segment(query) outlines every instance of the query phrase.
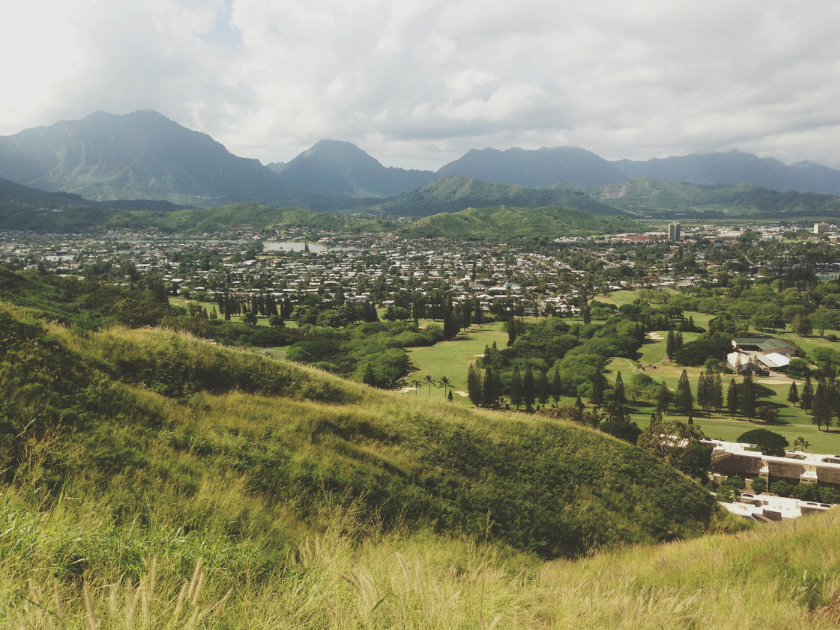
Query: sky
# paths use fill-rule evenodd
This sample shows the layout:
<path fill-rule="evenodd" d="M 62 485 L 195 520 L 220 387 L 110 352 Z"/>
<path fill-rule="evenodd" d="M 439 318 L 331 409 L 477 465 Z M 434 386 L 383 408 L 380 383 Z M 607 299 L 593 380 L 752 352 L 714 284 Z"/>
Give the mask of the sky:
<path fill-rule="evenodd" d="M 807 159 L 840 169 L 840 2 L 833 0 L 784 1 L 780 0 L 555 0 L 0 0 L 0 136 L 102 110 L 118 114 L 150 108 L 189 128 L 208 133 L 238 156 L 285 162 L 324 137 L 353 142 L 388 166 L 436 169 L 473 148 L 580 146 L 609 159 L 645 159 L 690 153 L 741 150 L 789 163 Z"/>

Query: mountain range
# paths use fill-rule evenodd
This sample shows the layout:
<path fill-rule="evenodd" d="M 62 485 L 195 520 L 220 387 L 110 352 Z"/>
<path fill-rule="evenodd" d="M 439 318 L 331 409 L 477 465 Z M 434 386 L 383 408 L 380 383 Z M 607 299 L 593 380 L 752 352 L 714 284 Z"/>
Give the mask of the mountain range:
<path fill-rule="evenodd" d="M 503 151 L 490 148 L 471 151 L 435 172 L 386 167 L 352 143 L 324 139 L 288 162 L 263 165 L 257 160 L 237 157 L 208 135 L 187 129 L 156 112 L 140 111 L 122 116 L 99 112 L 77 121 L 62 121 L 0 138 L 0 178 L 47 191 L 68 191 L 94 200 L 135 199 L 160 199 L 180 204 L 217 206 L 246 201 L 275 206 L 298 206 L 321 211 L 351 211 L 400 212 L 416 216 L 480 205 L 560 205 L 607 215 L 605 199 L 576 199 L 569 187 L 580 193 L 644 178 L 701 186 L 750 184 L 772 191 L 840 195 L 840 171 L 809 162 L 786 165 L 776 160 L 738 152 L 689 155 L 642 161 L 623 160 L 609 161 L 583 148 L 559 147 L 530 150 L 514 148 Z M 485 184 L 502 184 L 523 187 L 503 189 Z M 427 191 L 426 187 L 442 177 L 446 178 Z M 487 183 L 466 185 L 467 178 Z"/>

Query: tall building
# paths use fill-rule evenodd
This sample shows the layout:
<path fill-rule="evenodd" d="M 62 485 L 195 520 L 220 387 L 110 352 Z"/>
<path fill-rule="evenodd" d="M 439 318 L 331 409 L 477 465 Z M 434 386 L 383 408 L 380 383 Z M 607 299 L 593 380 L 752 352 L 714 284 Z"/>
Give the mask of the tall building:
<path fill-rule="evenodd" d="M 681 226 L 679 222 L 674 222 L 669 224 L 669 240 L 674 241 L 680 240 L 680 232 Z"/>
<path fill-rule="evenodd" d="M 818 234 L 826 233 L 829 228 L 829 223 L 819 222 L 814 224 L 813 233 Z"/>

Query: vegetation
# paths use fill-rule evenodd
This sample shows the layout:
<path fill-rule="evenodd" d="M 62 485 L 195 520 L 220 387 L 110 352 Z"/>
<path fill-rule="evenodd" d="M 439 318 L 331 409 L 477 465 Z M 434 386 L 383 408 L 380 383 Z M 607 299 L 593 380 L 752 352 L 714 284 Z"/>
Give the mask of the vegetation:
<path fill-rule="evenodd" d="M 500 206 L 489 208 L 473 208 L 453 213 L 442 213 L 420 219 L 402 229 L 404 235 L 411 238 L 430 237 L 441 237 L 469 239 L 553 238 L 563 236 L 588 236 L 633 231 L 638 231 L 640 227 L 636 222 L 625 217 L 613 216 L 597 216 L 577 210 L 547 207 L 539 208 L 525 208 Z"/>

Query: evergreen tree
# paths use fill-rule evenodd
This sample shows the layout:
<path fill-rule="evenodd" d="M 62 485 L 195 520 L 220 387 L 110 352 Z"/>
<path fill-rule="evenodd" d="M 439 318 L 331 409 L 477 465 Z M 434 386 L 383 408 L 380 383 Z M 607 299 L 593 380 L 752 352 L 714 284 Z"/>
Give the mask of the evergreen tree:
<path fill-rule="evenodd" d="M 483 324 L 483 316 L 480 301 L 476 299 L 475 304 L 475 314 L 473 319 L 474 323 L 479 324 Z"/>
<path fill-rule="evenodd" d="M 723 397 L 722 380 L 719 372 L 715 374 L 712 390 L 712 405 L 718 413 L 722 410 L 723 404 Z"/>
<path fill-rule="evenodd" d="M 513 345 L 515 341 L 516 337 L 516 330 L 515 319 L 512 313 L 508 322 L 508 337 L 507 346 L 509 347 Z"/>
<path fill-rule="evenodd" d="M 552 398 L 555 404 L 559 404 L 561 398 L 563 393 L 563 386 L 561 377 L 559 371 L 559 366 L 555 366 L 553 373 L 551 384 L 551 388 Z"/>
<path fill-rule="evenodd" d="M 495 390 L 495 381 L 492 368 L 488 366 L 485 370 L 483 382 L 482 401 L 485 407 L 489 408 L 495 405 L 497 398 L 497 394 Z"/>
<path fill-rule="evenodd" d="M 810 377 L 811 376 L 806 376 L 805 383 L 803 386 L 800 398 L 800 409 L 807 411 L 811 409 L 813 402 L 814 392 Z"/>
<path fill-rule="evenodd" d="M 674 355 L 681 350 L 683 346 L 683 333 L 678 331 L 675 335 L 674 340 Z"/>
<path fill-rule="evenodd" d="M 511 402 L 516 408 L 518 410 L 520 405 L 522 402 L 522 381 L 519 366 L 515 364 L 509 386 L 509 391 Z"/>
<path fill-rule="evenodd" d="M 673 361 L 674 354 L 675 350 L 675 339 L 673 330 L 669 329 L 666 340 L 666 354 L 669 361 Z"/>
<path fill-rule="evenodd" d="M 701 370 L 699 377 L 697 389 L 697 403 L 699 407 L 705 411 L 709 411 L 710 403 L 709 388 L 706 374 Z"/>
<path fill-rule="evenodd" d="M 368 362 L 363 378 L 363 383 L 364 383 L 370 386 L 376 386 L 376 378 L 371 364 Z"/>
<path fill-rule="evenodd" d="M 727 395 L 727 406 L 729 414 L 733 418 L 738 412 L 739 406 L 739 397 L 736 383 L 734 377 L 729 384 Z"/>
<path fill-rule="evenodd" d="M 678 383 L 675 394 L 675 406 L 677 412 L 688 417 L 688 422 L 693 423 L 693 410 L 694 400 L 686 370 L 683 370 L 682 374 Z"/>
<path fill-rule="evenodd" d="M 536 398 L 536 388 L 533 373 L 530 365 L 528 365 L 523 379 L 522 394 L 523 392 L 523 402 L 525 403 L 527 411 L 531 411 Z"/>
<path fill-rule="evenodd" d="M 620 372 L 616 376 L 614 387 L 607 403 L 607 415 L 610 422 L 624 422 L 629 420 L 626 411 L 626 399 L 624 391 L 623 381 Z"/>
<path fill-rule="evenodd" d="M 799 402 L 799 395 L 797 386 L 795 381 L 793 381 L 789 390 L 787 398 L 788 402 L 791 402 L 795 407 L 797 402 Z"/>
<path fill-rule="evenodd" d="M 751 374 L 748 373 L 744 378 L 741 389 L 740 398 L 740 405 L 742 414 L 748 418 L 751 422 L 755 415 L 756 399 L 754 386 Z"/>
<path fill-rule="evenodd" d="M 601 406 L 604 401 L 604 378 L 602 374 L 596 371 L 591 378 L 592 387 L 590 399 L 590 403 L 596 406 Z"/>
<path fill-rule="evenodd" d="M 476 363 L 471 363 L 468 369 L 467 385 L 469 398 L 472 404 L 479 407 L 483 401 L 483 391 L 480 371 Z"/>
<path fill-rule="evenodd" d="M 540 405 L 545 406 L 550 395 L 550 388 L 546 372 L 538 370 L 535 380 L 536 395 Z"/>
<path fill-rule="evenodd" d="M 671 392 L 664 380 L 661 383 L 657 396 L 657 411 L 661 414 L 667 412 L 671 403 L 672 397 Z"/>
<path fill-rule="evenodd" d="M 831 416 L 831 410 L 829 402 L 828 387 L 824 379 L 819 379 L 813 399 L 813 406 L 812 421 L 821 431 L 821 426 L 825 425 L 828 428 Z"/>

